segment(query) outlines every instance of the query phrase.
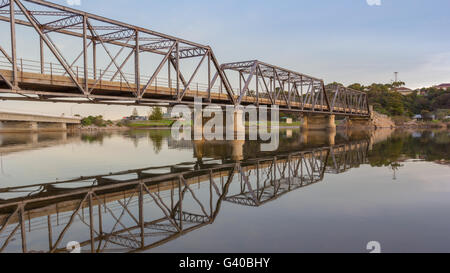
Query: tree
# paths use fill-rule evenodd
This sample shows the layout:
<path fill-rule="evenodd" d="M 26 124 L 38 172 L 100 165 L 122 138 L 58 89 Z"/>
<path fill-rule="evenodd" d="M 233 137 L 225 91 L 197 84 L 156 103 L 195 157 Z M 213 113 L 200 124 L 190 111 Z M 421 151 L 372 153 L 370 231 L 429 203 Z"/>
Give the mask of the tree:
<path fill-rule="evenodd" d="M 135 117 L 139 116 L 138 112 L 136 108 L 134 108 L 132 113 L 132 117 Z"/>
<path fill-rule="evenodd" d="M 348 88 L 360 91 L 364 91 L 365 88 L 364 85 L 362 85 L 358 83 L 355 83 L 349 86 L 348 87 Z"/>
<path fill-rule="evenodd" d="M 99 115 L 101 116 L 89 116 L 85 118 L 82 119 L 81 122 L 83 126 L 89 126 L 94 125 L 100 127 L 104 127 L 107 125 L 103 119 L 103 116 Z"/>
<path fill-rule="evenodd" d="M 405 82 L 399 81 L 395 82 L 394 83 L 393 81 L 392 86 L 396 88 L 401 87 L 405 85 Z"/>
<path fill-rule="evenodd" d="M 154 121 L 157 120 L 162 120 L 163 116 L 163 113 L 161 107 L 157 106 L 158 107 L 154 107 L 152 113 L 149 117 L 149 119 Z"/>

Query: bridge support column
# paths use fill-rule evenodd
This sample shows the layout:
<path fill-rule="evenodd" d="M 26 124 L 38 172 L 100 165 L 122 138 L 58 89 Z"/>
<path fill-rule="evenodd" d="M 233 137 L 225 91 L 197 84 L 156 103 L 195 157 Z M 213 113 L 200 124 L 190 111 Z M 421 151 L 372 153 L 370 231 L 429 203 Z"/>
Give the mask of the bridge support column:
<path fill-rule="evenodd" d="M 231 121 L 226 120 L 230 118 L 227 115 L 226 111 L 223 112 L 223 126 L 222 130 L 224 134 L 223 137 L 225 140 L 229 133 L 234 133 L 235 137 L 234 139 L 238 139 L 240 140 L 245 139 L 245 134 L 246 130 L 245 126 L 244 111 L 240 110 L 235 110 L 232 116 L 233 121 L 233 125 L 231 125 Z M 204 137 L 203 132 L 204 134 L 204 125 L 213 118 L 203 117 L 203 115 L 197 115 L 193 114 L 192 117 L 193 123 L 194 139 L 199 139 Z"/>
<path fill-rule="evenodd" d="M 301 127 L 302 130 L 321 130 L 336 131 L 335 116 L 336 115 L 323 115 L 313 114 L 303 115 L 303 121 Z"/>
<path fill-rule="evenodd" d="M 242 110 L 236 110 L 234 113 L 234 132 L 238 134 L 245 134 L 245 120 L 244 111 Z"/>

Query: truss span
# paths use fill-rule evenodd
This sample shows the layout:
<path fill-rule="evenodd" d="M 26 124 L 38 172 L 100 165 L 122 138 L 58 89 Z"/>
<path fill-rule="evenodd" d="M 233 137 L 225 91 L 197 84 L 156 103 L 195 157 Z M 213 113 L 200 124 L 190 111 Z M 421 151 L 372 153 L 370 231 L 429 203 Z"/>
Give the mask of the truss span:
<path fill-rule="evenodd" d="M 0 93 L 4 93 L 0 99 L 7 100 L 40 101 L 130 105 L 180 104 L 193 104 L 194 97 L 201 97 L 206 104 L 233 105 L 279 106 L 282 111 L 307 112 L 361 116 L 369 116 L 367 94 L 341 87 L 326 91 L 323 80 L 258 61 L 240 62 L 220 65 L 211 47 L 176 37 L 49 2 L 38 0 L 0 0 L 0 21 L 6 23 L 11 35 L 6 35 L 9 41 L 0 44 Z M 17 50 L 17 44 L 30 42 L 34 38 L 40 55 L 34 61 L 22 58 L 23 54 Z M 230 81 L 231 77 L 227 73 L 238 72 L 238 81 Z M 22 35 L 26 31 L 32 35 Z"/>

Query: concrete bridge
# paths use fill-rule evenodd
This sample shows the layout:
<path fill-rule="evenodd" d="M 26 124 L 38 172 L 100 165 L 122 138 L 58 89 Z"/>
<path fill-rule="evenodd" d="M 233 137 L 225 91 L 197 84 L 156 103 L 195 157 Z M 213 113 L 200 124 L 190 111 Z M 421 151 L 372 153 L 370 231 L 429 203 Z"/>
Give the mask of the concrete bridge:
<path fill-rule="evenodd" d="M 327 89 L 321 79 L 256 60 L 223 64 L 219 63 L 211 47 L 89 13 L 45 1 L 35 0 L 0 0 L 0 19 L 10 27 L 9 42 L 0 45 L 0 83 L 1 100 L 41 101 L 143 106 L 184 104 L 192 106 L 195 97 L 202 98 L 205 104 L 215 104 L 223 107 L 228 106 L 254 105 L 258 107 L 267 106 L 277 106 L 283 111 L 303 113 L 305 121 L 303 127 L 307 129 L 334 129 L 334 117 L 338 115 L 365 121 L 369 120 L 371 112 L 366 93 L 339 86 Z M 26 27 L 37 37 L 39 54 L 34 60 L 23 59 L 16 45 L 21 42 L 18 25 Z M 64 39 L 53 40 L 54 35 L 64 35 L 74 43 L 69 47 L 63 45 Z M 73 50 L 77 45 L 81 52 L 74 59 Z M 57 60 L 50 63 L 47 59 Z M 46 56 L 45 52 L 50 52 L 50 56 Z M 236 115 L 239 120 L 243 115 Z M 64 51 L 62 47 L 71 49 Z"/>
<path fill-rule="evenodd" d="M 49 131 L 63 131 L 75 129 L 81 125 L 81 119 L 79 118 L 56 116 L 37 114 L 17 113 L 11 112 L 7 112 L 0 110 L 0 132 L 26 132 Z"/>

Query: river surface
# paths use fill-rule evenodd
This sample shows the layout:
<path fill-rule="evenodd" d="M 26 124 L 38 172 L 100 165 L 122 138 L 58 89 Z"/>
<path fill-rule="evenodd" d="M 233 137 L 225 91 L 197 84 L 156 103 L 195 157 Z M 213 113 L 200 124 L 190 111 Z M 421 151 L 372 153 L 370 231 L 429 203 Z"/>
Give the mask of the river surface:
<path fill-rule="evenodd" d="M 279 149 L 273 152 L 260 152 L 260 143 L 248 141 L 183 141 L 172 139 L 170 130 L 145 130 L 125 132 L 16 134 L 0 134 L 0 252 L 65 252 L 69 242 L 78 242 L 82 252 L 260 252 L 366 252 L 368 243 L 374 241 L 385 252 L 450 252 L 450 131 L 414 131 L 338 132 L 334 134 L 315 132 L 306 133 L 294 130 L 282 130 Z"/>

